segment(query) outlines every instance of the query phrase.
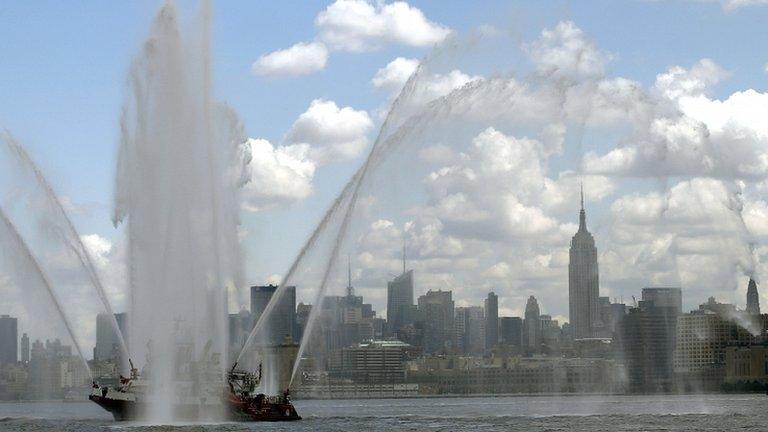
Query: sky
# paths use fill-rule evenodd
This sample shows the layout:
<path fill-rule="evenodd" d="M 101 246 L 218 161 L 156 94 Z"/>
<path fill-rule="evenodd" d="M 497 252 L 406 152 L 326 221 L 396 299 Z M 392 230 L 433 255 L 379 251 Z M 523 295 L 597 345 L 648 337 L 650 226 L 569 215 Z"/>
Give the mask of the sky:
<path fill-rule="evenodd" d="M 734 135 L 752 143 L 744 157 L 766 154 L 766 131 L 756 113 L 765 113 L 768 54 L 763 46 L 768 37 L 768 2 L 757 0 L 691 1 L 466 2 L 452 1 L 302 1 L 231 1 L 215 2 L 212 41 L 215 96 L 236 110 L 251 141 L 253 177 L 264 187 L 245 189 L 241 231 L 246 281 L 252 285 L 278 280 L 348 179 L 363 162 L 391 102 L 417 63 L 445 40 L 493 30 L 505 36 L 491 51 L 472 53 L 472 48 L 462 47 L 463 60 L 451 59 L 440 80 L 425 84 L 431 98 L 442 96 L 476 79 L 485 79 L 497 73 L 538 74 L 560 50 L 547 48 L 546 31 L 567 48 L 584 43 L 597 57 L 598 80 L 628 79 L 708 127 L 713 137 L 730 134 L 728 124 L 744 122 Z M 0 125 L 24 144 L 67 204 L 79 232 L 100 259 L 105 278 L 119 285 L 123 232 L 111 222 L 121 107 L 129 64 L 139 51 L 161 2 L 142 0 L 131 2 L 3 2 L 0 14 Z M 584 137 L 596 137 L 582 168 L 601 179 L 588 181 L 588 217 L 598 241 L 604 293 L 627 299 L 643 286 L 665 281 L 652 275 L 652 268 L 630 279 L 616 276 L 618 255 L 642 261 L 643 250 L 620 255 L 615 227 L 616 217 L 660 205 L 674 208 L 692 196 L 744 196 L 750 242 L 768 233 L 762 173 L 742 169 L 745 161 L 723 161 L 707 175 L 684 157 L 663 167 L 610 150 L 634 145 L 597 128 Z M 484 255 L 475 240 L 452 231 L 449 218 L 439 220 L 447 243 L 437 248 L 462 250 L 442 258 L 442 267 L 468 266 L 467 273 L 483 279 L 482 283 L 459 278 L 448 282 L 424 250 L 425 226 L 412 229 L 415 268 L 439 276 L 423 278 L 416 295 L 429 289 L 452 288 L 457 304 L 480 304 L 485 293 L 493 288 L 501 298 L 502 314 L 521 314 L 528 294 L 539 293 L 544 311 L 567 320 L 567 279 L 563 281 L 562 253 L 577 222 L 578 203 L 575 179 L 560 191 L 563 202 L 534 217 L 535 221 L 551 220 L 561 249 L 548 255 L 538 248 L 529 255 L 504 258 L 499 243 L 488 247 L 494 257 Z M 401 232 L 409 218 L 372 219 L 370 234 L 387 233 L 387 262 L 379 261 L 362 247 L 355 252 L 356 275 L 381 312 L 386 276 L 396 272 Z M 686 297 L 686 306 L 693 307 L 712 294 L 722 301 L 743 301 L 744 275 L 728 274 L 736 281 L 698 290 L 695 276 L 678 282 L 697 293 Z M 537 153 L 495 124 L 471 137 L 478 160 L 501 144 Z M 558 178 L 557 171 L 573 169 L 573 146 L 565 145 L 562 154 L 550 158 L 544 177 Z M 546 262 L 542 285 L 518 274 L 535 271 L 514 262 Z M 414 192 L 397 205 L 422 200 L 437 208 L 444 196 Z M 194 16 L 197 2 L 179 1 L 177 5 L 185 17 Z M 666 200 L 655 192 L 659 182 L 665 183 Z M 463 169 L 479 168 L 466 161 L 452 163 Z M 487 258 L 470 266 L 469 253 Z M 488 175 L 489 184 L 508 178 Z M 727 146 L 731 135 L 715 144 Z M 631 231 L 634 220 L 621 225 Z M 506 212 L 491 205 L 486 211 Z M 536 205 L 519 201 L 528 210 Z M 387 270 L 374 272 L 377 263 Z"/>

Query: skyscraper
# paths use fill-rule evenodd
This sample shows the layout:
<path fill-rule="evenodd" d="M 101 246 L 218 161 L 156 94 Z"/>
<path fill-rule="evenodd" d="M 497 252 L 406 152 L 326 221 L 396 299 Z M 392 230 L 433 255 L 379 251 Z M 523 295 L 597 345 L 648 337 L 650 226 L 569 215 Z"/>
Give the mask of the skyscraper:
<path fill-rule="evenodd" d="M 485 344 L 485 316 L 484 309 L 479 306 L 471 306 L 467 308 L 467 338 L 466 353 L 477 356 L 483 355 L 486 349 Z"/>
<path fill-rule="evenodd" d="M 534 296 L 530 296 L 527 302 L 525 311 L 524 332 L 524 343 L 529 352 L 538 352 L 540 348 L 541 338 L 540 315 L 540 311 L 538 303 Z"/>
<path fill-rule="evenodd" d="M 748 284 L 747 297 L 746 312 L 750 314 L 759 315 L 760 313 L 759 296 L 756 283 L 751 277 Z"/>
<path fill-rule="evenodd" d="M 7 315 L 2 315 L 0 318 L 0 364 L 8 364 L 17 362 L 18 354 L 18 341 L 17 318 L 11 317 Z"/>
<path fill-rule="evenodd" d="M 581 195 L 580 225 L 578 230 L 572 239 L 569 254 L 569 316 L 574 339 L 594 337 L 594 328 L 599 326 L 600 315 L 598 299 L 599 295 L 599 286 L 597 252 L 594 239 L 591 233 L 587 230 L 583 196 L 583 189 Z"/>
<path fill-rule="evenodd" d="M 266 323 L 269 336 L 267 340 L 270 344 L 281 344 L 287 336 L 293 340 L 296 341 L 298 334 L 296 322 L 296 290 L 295 286 L 286 286 L 284 292 L 272 312 L 268 322 Z M 265 286 L 255 286 L 251 287 L 251 312 L 253 316 L 253 321 L 255 326 L 278 287 L 275 285 L 267 285 Z"/>
<path fill-rule="evenodd" d="M 27 333 L 23 333 L 21 340 L 21 361 L 24 363 L 28 363 L 30 359 L 30 340 Z"/>
<path fill-rule="evenodd" d="M 629 388 L 632 392 L 668 391 L 672 388 L 673 378 L 673 355 L 675 351 L 678 317 L 681 313 L 682 297 L 680 288 L 643 288 L 642 293 L 642 301 L 618 322 L 617 332 L 619 351 L 623 356 L 627 371 Z"/>
<path fill-rule="evenodd" d="M 115 333 L 110 319 L 108 314 L 104 313 L 97 314 L 96 327 L 96 344 L 94 348 L 94 360 L 112 360 L 117 359 L 119 352 L 119 338 Z M 126 313 L 116 313 L 114 316 L 120 330 L 126 340 Z"/>
<path fill-rule="evenodd" d="M 492 292 L 490 292 L 485 300 L 484 307 L 485 305 L 486 331 L 486 351 L 492 350 L 494 346 L 498 344 L 499 340 L 499 336 L 498 331 L 499 327 L 498 310 L 498 297 Z"/>
<path fill-rule="evenodd" d="M 513 346 L 517 348 L 522 348 L 523 326 L 523 320 L 519 317 L 500 317 L 500 339 L 502 344 Z"/>
<path fill-rule="evenodd" d="M 410 324 L 413 317 L 414 299 L 413 270 L 409 270 L 387 283 L 387 320 L 391 333 L 395 334 L 405 325 Z"/>
<path fill-rule="evenodd" d="M 451 291 L 434 291 L 430 290 L 424 295 L 419 297 L 418 304 L 419 313 L 423 317 L 424 323 L 424 349 L 426 353 L 450 352 L 452 345 L 454 325 L 454 304 Z"/>

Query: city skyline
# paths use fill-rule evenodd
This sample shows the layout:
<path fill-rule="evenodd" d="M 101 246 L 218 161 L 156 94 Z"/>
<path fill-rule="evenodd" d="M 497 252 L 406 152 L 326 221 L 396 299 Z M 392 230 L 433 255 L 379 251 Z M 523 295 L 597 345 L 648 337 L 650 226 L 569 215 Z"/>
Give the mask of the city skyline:
<path fill-rule="evenodd" d="M 7 2 L 0 13 L 0 175 L 0 424 L 13 430 L 111 428 L 122 422 L 141 430 L 176 425 L 214 429 L 288 421 L 302 429 L 562 429 L 572 431 L 649 429 L 758 430 L 768 419 L 764 406 L 768 385 L 768 192 L 768 59 L 759 42 L 768 39 L 768 0 L 558 0 L 550 3 L 515 0 L 318 0 L 307 2 L 142 0 L 128 3 Z"/>
<path fill-rule="evenodd" d="M 727 50 L 754 28 L 751 24 L 767 12 L 764 7 L 700 2 L 641 2 L 628 6 L 587 4 L 564 12 L 551 5 L 506 5 L 489 2 L 466 14 L 430 1 L 409 3 L 409 7 L 423 16 L 422 26 L 434 39 L 414 40 L 348 34 L 362 51 L 329 39 L 328 27 L 317 18 L 339 12 L 331 2 L 302 6 L 303 18 L 284 35 L 283 28 L 246 49 L 243 41 L 231 32 L 233 22 L 261 17 L 250 4 L 239 15 L 215 4 L 216 90 L 241 113 L 256 161 L 250 170 L 259 180 L 290 179 L 270 184 L 271 196 L 248 190 L 242 221 L 243 246 L 246 251 L 244 291 L 251 284 L 276 283 L 327 204 L 359 164 L 405 74 L 447 33 L 460 36 L 479 29 L 509 32 L 509 17 L 525 15 L 536 19 L 512 21 L 516 36 L 510 58 L 450 64 L 427 77 L 430 98 L 508 67 L 523 76 L 546 69 L 547 56 L 537 56 L 568 38 L 591 55 L 590 69 L 568 69 L 607 86 L 624 84 L 684 115 L 684 122 L 699 122 L 709 128 L 716 147 L 731 139 L 726 123 L 760 138 L 762 127 L 741 113 L 749 100 L 759 111 L 763 108 L 764 61 Z M 507 204 L 480 200 L 477 187 L 451 174 L 428 181 L 435 205 L 423 214 L 440 214 L 435 222 L 382 214 L 368 226 L 380 243 L 371 248 L 349 249 L 355 261 L 358 290 L 380 306 L 387 295 L 380 282 L 398 273 L 400 239 L 407 237 L 413 248 L 412 267 L 418 271 L 423 289 L 451 289 L 458 304 L 467 304 L 491 289 L 502 295 L 501 312 L 520 315 L 528 295 L 546 292 L 543 308 L 561 320 L 570 314 L 561 283 L 567 266 L 565 241 L 575 229 L 572 197 L 582 176 L 587 188 L 592 233 L 597 234 L 603 296 L 626 299 L 645 276 L 655 285 L 673 284 L 699 289 L 726 302 L 741 298 L 752 267 L 758 280 L 762 270 L 761 248 L 754 249 L 756 268 L 745 251 L 746 241 L 711 249 L 720 239 L 711 228 L 718 223 L 733 237 L 755 236 L 758 244 L 765 231 L 764 202 L 747 174 L 719 164 L 712 173 L 695 161 L 724 159 L 718 154 L 699 155 L 688 161 L 682 154 L 661 170 L 676 171 L 688 179 L 663 185 L 626 167 L 595 166 L 600 156 L 628 156 L 614 151 L 622 137 L 599 130 L 587 131 L 584 139 L 565 139 L 566 156 L 552 159 L 552 153 L 516 146 L 524 134 L 498 127 L 447 141 L 441 145 L 470 159 L 458 162 L 445 148 L 430 148 L 431 173 L 475 171 L 483 185 L 546 184 L 546 189 L 505 188 L 489 191 Z M 57 185 L 56 191 L 70 207 L 76 224 L 107 282 L 108 294 L 119 311 L 125 299 L 125 237 L 109 222 L 119 101 L 125 69 L 150 16 L 158 5 L 143 4 L 89 10 L 100 22 L 127 29 L 127 34 L 103 33 L 104 28 L 58 26 L 62 36 L 49 43 L 70 42 L 56 51 L 73 72 L 66 85 L 44 79 L 55 93 L 68 95 L 86 82 L 100 82 L 98 89 L 80 93 L 89 103 L 79 105 L 93 121 L 87 133 L 62 100 L 52 106 L 39 83 L 53 58 L 19 59 L 33 74 L 19 74 L 7 64 L 1 71 L 6 92 L 28 102 L 22 113 L 7 109 L 0 112 L 4 126 L 18 134 Z M 506 170 L 485 174 L 479 165 L 487 149 L 523 149 L 529 160 L 521 164 L 539 168 L 530 182 L 521 182 Z M 317 70 L 302 74 L 268 67 L 270 55 L 302 44 L 316 48 L 323 44 L 328 50 Z M 657 45 L 613 38 L 611 26 L 590 14 L 598 10 L 617 19 L 640 16 L 645 24 L 634 30 Z M 84 70 L 70 61 L 87 55 L 73 40 L 98 40 L 100 49 L 116 55 Z M 463 227 L 456 215 L 438 212 L 461 194 L 469 199 L 459 209 L 487 216 Z M 649 30 L 663 23 L 668 13 L 687 17 L 672 42 Z M 745 235 L 736 216 L 726 211 L 735 184 L 743 180 Z M 53 17 L 33 4 L 13 8 L 21 21 L 42 23 Z M 48 120 L 59 133 L 54 136 L 33 122 L 34 112 L 55 112 Z M 615 110 L 593 112 L 595 124 L 623 122 Z M 734 263 L 704 278 L 695 268 L 716 269 L 707 258 Z M 266 113 L 251 99 L 257 95 L 284 109 Z M 713 37 L 701 20 L 728 28 L 727 37 Z M 705 203 L 703 214 L 690 213 L 687 195 Z M 638 113 L 647 112 L 642 98 L 629 95 L 627 101 Z M 759 160 L 759 151 L 744 147 L 744 160 Z M 356 126 L 336 135 L 339 118 Z M 96 336 L 94 325 L 81 320 L 90 339 Z M 20 57 L 12 47 L 4 47 L 6 59 Z M 329 120 L 319 131 L 310 127 L 316 119 Z M 427 238 L 436 226 L 441 243 Z M 29 52 L 36 52 L 40 42 L 27 41 Z M 687 78 L 696 81 L 691 89 L 679 87 Z M 95 181 L 81 179 L 80 171 L 97 176 Z M 654 210 L 669 207 L 665 221 Z M 349 86 L 335 84 L 340 75 Z M 301 152 L 303 144 L 316 151 Z M 285 10 L 272 11 L 285 19 Z"/>

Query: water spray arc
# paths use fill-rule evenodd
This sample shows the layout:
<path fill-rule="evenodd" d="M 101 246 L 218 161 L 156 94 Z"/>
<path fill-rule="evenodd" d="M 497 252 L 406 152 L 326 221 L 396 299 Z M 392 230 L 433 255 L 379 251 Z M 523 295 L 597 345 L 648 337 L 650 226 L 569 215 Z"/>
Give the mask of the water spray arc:
<path fill-rule="evenodd" d="M 127 360 L 129 356 L 124 337 L 118 325 L 101 281 L 90 256 L 68 215 L 64 209 L 60 200 L 38 167 L 23 147 L 6 131 L 2 139 L 20 163 L 33 174 L 36 181 L 45 194 L 48 203 L 62 222 L 56 226 L 58 234 L 67 246 L 76 256 L 80 265 L 86 272 L 90 282 L 96 291 L 99 299 L 109 318 L 110 325 L 115 335 L 117 335 L 120 351 L 123 361 Z"/>
<path fill-rule="evenodd" d="M 66 329 L 75 347 L 78 354 L 91 378 L 92 374 L 80 345 L 76 337 L 69 319 L 64 312 L 60 301 L 56 295 L 48 278 L 39 263 L 36 259 L 12 222 L 7 216 L 4 210 L 0 207 L 0 229 L 6 234 L 8 242 L 13 246 L 14 251 L 9 253 L 19 253 L 23 260 L 32 267 L 32 274 L 45 288 L 48 296 L 54 305 L 59 315 L 63 321 Z"/>
<path fill-rule="evenodd" d="M 386 135 L 392 120 L 398 109 L 413 92 L 422 69 L 421 64 L 408 80 L 400 94 L 394 102 L 378 133 L 377 138 L 362 167 L 358 169 L 325 213 L 322 219 L 300 251 L 277 289 L 249 334 L 234 363 L 239 364 L 254 342 L 256 335 L 260 334 L 267 323 L 267 319 L 281 300 L 295 273 L 304 260 L 311 248 L 315 245 L 325 228 L 341 209 L 344 203 L 348 201 L 339 233 L 324 267 L 323 277 L 315 297 L 315 305 L 319 305 L 310 314 L 307 327 L 310 331 L 305 331 L 299 346 L 299 352 L 295 361 L 290 379 L 293 380 L 308 338 L 325 293 L 329 276 L 346 234 L 346 228 L 352 215 L 362 182 L 368 170 L 379 151 L 380 143 Z"/>

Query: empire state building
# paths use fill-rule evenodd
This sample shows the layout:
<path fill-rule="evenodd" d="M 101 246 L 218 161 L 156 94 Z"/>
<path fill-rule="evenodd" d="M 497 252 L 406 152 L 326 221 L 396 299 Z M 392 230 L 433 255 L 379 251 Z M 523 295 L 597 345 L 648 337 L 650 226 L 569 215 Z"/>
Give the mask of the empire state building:
<path fill-rule="evenodd" d="M 578 231 L 571 240 L 569 255 L 569 316 L 574 339 L 595 337 L 596 329 L 600 320 L 598 299 L 599 293 L 599 286 L 597 252 L 593 236 L 586 228 L 586 216 L 584 208 L 583 189 L 581 190 L 581 199 L 580 222 Z"/>

